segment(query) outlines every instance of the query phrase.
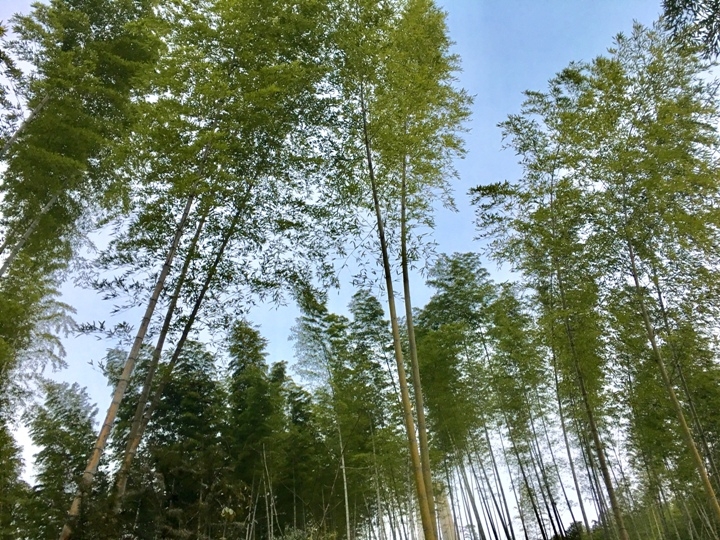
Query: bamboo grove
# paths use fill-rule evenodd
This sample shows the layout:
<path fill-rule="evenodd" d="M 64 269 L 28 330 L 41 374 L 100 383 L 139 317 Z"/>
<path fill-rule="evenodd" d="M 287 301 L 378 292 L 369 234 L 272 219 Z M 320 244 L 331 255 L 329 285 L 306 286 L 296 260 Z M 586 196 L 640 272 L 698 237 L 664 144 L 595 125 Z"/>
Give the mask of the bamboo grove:
<path fill-rule="evenodd" d="M 0 539 L 72 539 L 455 540 L 716 540 L 720 534 L 720 352 L 718 348 L 720 215 L 720 102 L 710 60 L 717 51 L 716 21 L 703 3 L 665 2 L 665 23 L 618 36 L 607 54 L 587 63 L 571 63 L 500 125 L 507 147 L 518 156 L 522 174 L 513 181 L 488 180 L 470 191 L 484 253 L 435 254 L 425 239 L 440 205 L 453 206 L 454 162 L 467 152 L 462 137 L 472 100 L 455 82 L 460 60 L 452 52 L 444 14 L 432 0 L 50 0 L 0 29 Z M 43 377 L 45 366 L 63 367 L 62 332 L 94 333 L 108 345 L 101 367 L 113 392 L 103 418 L 83 387 Z M 268 357 L 266 340 L 246 316 L 254 303 L 293 301 L 302 311 L 293 328 L 294 363 Z M 139 319 L 114 326 L 76 323 L 58 289 L 70 279 Z M 352 257 L 357 268 L 356 291 L 344 314 L 328 309 L 328 291 L 337 285 L 338 266 Z M 36 448 L 33 485 L 22 479 L 21 451 L 12 433 L 24 423 Z M 433 295 L 424 306 L 413 305 L 411 287 L 420 266 Z M 485 256 L 512 270 L 512 281 L 499 282 L 484 267 Z"/>

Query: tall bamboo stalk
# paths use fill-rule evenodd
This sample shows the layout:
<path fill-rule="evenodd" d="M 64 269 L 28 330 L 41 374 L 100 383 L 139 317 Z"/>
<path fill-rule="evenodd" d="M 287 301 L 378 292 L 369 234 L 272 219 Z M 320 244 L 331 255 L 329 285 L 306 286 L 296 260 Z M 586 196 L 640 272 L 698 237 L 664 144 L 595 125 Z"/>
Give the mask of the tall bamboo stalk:
<path fill-rule="evenodd" d="M 127 441 L 123 461 L 116 477 L 115 502 L 115 512 L 119 513 L 122 508 L 122 504 L 126 489 L 131 463 L 137 449 L 136 440 L 142 427 L 142 419 L 150 394 L 155 374 L 174 315 L 179 297 L 199 239 L 206 221 L 207 212 L 203 212 L 189 247 L 172 296 L 154 349 L 136 408 Z"/>
<path fill-rule="evenodd" d="M 640 283 L 634 248 L 626 230 L 626 243 L 628 250 L 631 271 L 634 285 L 647 338 L 651 346 L 660 375 L 678 419 L 686 445 L 702 483 L 709 503 L 716 520 L 720 523 L 720 504 L 708 475 L 705 465 L 696 445 L 688 425 L 681 405 L 678 399 L 666 368 L 663 356 L 657 343 L 655 332 L 646 307 Z"/>
<path fill-rule="evenodd" d="M 363 86 L 360 86 L 360 98 L 362 118 L 363 140 L 376 219 L 376 223 L 381 250 L 382 263 L 386 286 L 396 364 L 403 408 L 403 414 L 416 488 L 418 502 L 425 540 L 437 540 L 435 532 L 435 525 L 429 508 L 429 504 L 418 447 L 416 433 L 405 370 L 399 327 L 394 295 L 394 289 L 388 249 L 374 168 Z"/>
<path fill-rule="evenodd" d="M 0 268 L 0 277 L 1 279 L 11 266 L 31 236 L 37 228 L 43 216 L 49 212 L 59 199 L 59 194 L 55 194 L 40 210 L 35 216 L 22 235 L 14 244 L 7 257 Z M 9 243 L 9 236 L 3 246 L 2 253 Z"/>
<path fill-rule="evenodd" d="M 422 387 L 414 328 L 409 273 L 409 262 L 407 248 L 407 156 L 403 156 L 403 161 L 401 179 L 401 263 L 406 325 L 408 336 L 408 344 L 414 392 L 422 471 L 424 480 L 430 515 L 434 528 L 435 537 L 437 538 L 437 521 L 429 453 L 429 448 Z"/>
<path fill-rule="evenodd" d="M 50 95 L 46 94 L 38 104 L 23 121 L 10 138 L 5 143 L 0 150 L 0 159 L 3 159 L 5 155 L 18 139 L 28 126 L 50 101 Z"/>
<path fill-rule="evenodd" d="M 226 231 L 205 278 L 204 282 L 184 326 L 181 336 L 176 345 L 171 358 L 166 367 L 165 372 L 143 413 L 139 426 L 134 437 L 128 439 L 121 469 L 126 475 L 136 453 L 145 431 L 160 401 L 165 387 L 170 381 L 174 367 L 178 361 L 184 346 L 189 336 L 203 302 L 217 271 L 229 243 L 236 231 L 236 227 L 243 210 L 238 209 Z"/>
<path fill-rule="evenodd" d="M 158 277 L 131 349 L 118 382 L 110 405 L 91 456 L 85 470 L 78 490 L 74 498 L 60 536 L 60 540 L 67 540 L 72 532 L 72 528 L 80 513 L 81 503 L 84 495 L 91 487 L 120 405 L 131 376 L 161 292 L 169 275 L 174 257 L 195 200 L 195 194 L 191 194 L 188 198 L 182 215 L 178 223 L 162 269 Z"/>

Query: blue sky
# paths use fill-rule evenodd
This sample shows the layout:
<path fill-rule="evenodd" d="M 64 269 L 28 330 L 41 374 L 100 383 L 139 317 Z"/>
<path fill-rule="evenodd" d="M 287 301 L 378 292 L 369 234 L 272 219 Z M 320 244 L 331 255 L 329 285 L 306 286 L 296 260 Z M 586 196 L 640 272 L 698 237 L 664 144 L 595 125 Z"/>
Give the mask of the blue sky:
<path fill-rule="evenodd" d="M 618 32 L 629 32 L 634 21 L 649 25 L 658 17 L 662 0 L 440 0 L 439 4 L 447 11 L 449 28 L 455 52 L 460 55 L 463 71 L 458 74 L 458 83 L 475 98 L 466 136 L 467 157 L 456 165 L 461 176 L 455 188 L 458 213 L 440 209 L 437 215 L 437 226 L 434 236 L 439 252 L 472 251 L 482 247 L 474 240 L 473 215 L 467 196 L 468 189 L 477 184 L 513 178 L 520 173 L 512 151 L 503 151 L 500 131 L 496 126 L 509 114 L 519 111 L 524 89 L 543 90 L 548 80 L 571 61 L 587 61 L 605 52 Z M 100 360 L 104 355 L 106 345 L 92 337 L 66 338 L 69 369 L 55 375 L 60 379 L 79 382 L 89 388 L 91 395 L 98 403 L 102 416 L 109 401 L 109 390 L 97 369 L 89 367 L 88 362 Z M 251 316 L 269 342 L 269 361 L 292 360 L 293 352 L 288 336 L 298 312 L 292 307 L 261 306 L 255 308 Z M 108 314 L 112 306 L 103 304 L 91 291 L 79 291 L 69 284 L 64 287 L 65 300 L 78 309 L 78 322 L 110 319 Z M 345 285 L 342 291 L 330 294 L 330 308 L 341 312 L 353 292 L 350 287 L 351 271 L 347 270 L 338 276 Z M 0 20 L 6 20 L 15 12 L 28 12 L 30 2 L 26 0 L 0 0 Z M 422 286 L 422 280 L 418 275 L 414 285 L 414 305 L 422 306 L 431 293 Z M 139 322 L 140 314 L 127 313 L 123 316 L 136 327 Z M 489 269 L 496 272 L 494 264 L 487 262 Z"/>

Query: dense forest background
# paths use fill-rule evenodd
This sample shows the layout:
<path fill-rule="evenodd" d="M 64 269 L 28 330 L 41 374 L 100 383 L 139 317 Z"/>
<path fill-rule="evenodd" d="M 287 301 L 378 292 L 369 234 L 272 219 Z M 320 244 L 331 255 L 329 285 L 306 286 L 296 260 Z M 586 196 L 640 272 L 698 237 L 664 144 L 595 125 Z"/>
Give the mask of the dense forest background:
<path fill-rule="evenodd" d="M 464 142 L 474 98 L 458 84 L 459 57 L 453 53 L 444 12 L 431 0 L 173 0 L 51 0 L 2 24 L 0 35 L 0 538 L 210 538 L 419 540 L 618 539 L 717 539 L 720 532 L 720 365 L 718 359 L 720 156 L 718 83 L 713 79 L 720 16 L 714 2 L 665 1 L 661 21 L 617 36 L 604 56 L 568 64 L 499 125 L 505 145 L 520 163 L 516 178 L 484 180 L 470 190 L 478 250 L 442 254 L 431 237 L 438 213 L 455 205 L 458 160 L 471 150 Z M 65 365 L 64 337 L 79 334 L 97 339 L 107 353 L 92 366 L 108 381 L 111 397 L 104 417 L 85 388 L 47 375 Z M 269 357 L 267 338 L 249 315 L 257 305 L 295 305 L 292 360 Z M 68 289 L 91 295 L 120 315 L 106 320 L 78 321 Z M 23 425 L 36 451 L 28 476 L 16 436 Z M 335 310 L 329 301 L 339 285 L 353 290 L 347 306 Z M 428 301 L 413 303 L 423 280 Z"/>

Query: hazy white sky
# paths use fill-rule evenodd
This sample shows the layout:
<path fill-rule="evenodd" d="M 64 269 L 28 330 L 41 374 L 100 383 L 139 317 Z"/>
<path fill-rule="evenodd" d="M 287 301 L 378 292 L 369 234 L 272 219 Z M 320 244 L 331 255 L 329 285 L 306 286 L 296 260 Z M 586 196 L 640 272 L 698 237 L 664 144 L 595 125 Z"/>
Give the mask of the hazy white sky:
<path fill-rule="evenodd" d="M 591 60 L 612 45 L 613 36 L 620 32 L 629 32 L 634 20 L 649 25 L 659 16 L 661 0 L 484 0 L 437 0 L 447 12 L 451 37 L 462 60 L 463 72 L 458 74 L 459 84 L 475 97 L 473 114 L 466 137 L 468 154 L 457 166 L 460 176 L 455 191 L 459 211 L 455 213 L 441 209 L 437 213 L 437 227 L 434 236 L 439 252 L 472 251 L 481 247 L 474 241 L 473 214 L 466 194 L 470 187 L 481 183 L 514 178 L 519 171 L 512 151 L 502 151 L 501 131 L 495 126 L 510 113 L 517 112 L 523 99 L 522 92 L 527 89 L 544 90 L 547 80 L 571 61 Z M 88 362 L 103 359 L 106 345 L 92 337 L 71 337 L 66 340 L 69 368 L 57 374 L 58 378 L 87 385 L 103 416 L 111 393 L 98 370 L 89 366 Z M 261 305 L 254 309 L 252 316 L 269 342 L 269 361 L 292 360 L 293 354 L 288 336 L 298 312 L 292 307 L 277 308 Z M 78 290 L 69 284 L 64 287 L 65 300 L 78 309 L 77 321 L 112 320 L 108 314 L 112 306 L 104 303 L 91 292 Z M 352 274 L 349 270 L 339 275 L 344 290 L 330 295 L 331 310 L 342 311 L 352 293 L 349 283 Z M 0 0 L 0 20 L 6 20 L 15 12 L 28 12 L 30 4 L 29 0 Z M 423 306 L 430 294 L 418 278 L 414 286 L 415 306 Z M 127 313 L 122 316 L 135 326 L 139 323 L 140 314 Z M 26 462 L 32 453 L 28 448 Z"/>

